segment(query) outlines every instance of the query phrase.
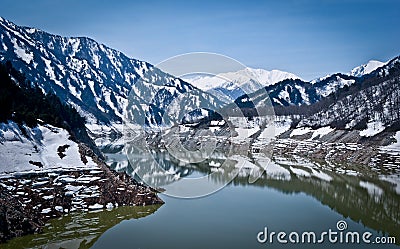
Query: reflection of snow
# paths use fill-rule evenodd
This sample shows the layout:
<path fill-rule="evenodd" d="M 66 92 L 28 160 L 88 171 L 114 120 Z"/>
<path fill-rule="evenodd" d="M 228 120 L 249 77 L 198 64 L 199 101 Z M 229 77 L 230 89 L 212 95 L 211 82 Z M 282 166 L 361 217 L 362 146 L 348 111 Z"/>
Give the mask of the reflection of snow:
<path fill-rule="evenodd" d="M 360 181 L 359 184 L 361 187 L 366 188 L 369 194 L 373 196 L 379 196 L 383 194 L 383 190 L 374 184 L 369 182 L 364 181 Z"/>
<path fill-rule="evenodd" d="M 250 162 L 250 158 L 238 155 L 234 155 L 229 158 L 230 159 L 238 162 L 235 164 L 235 168 L 242 169 L 242 168 L 249 169 L 258 168 L 258 166 Z"/>
<path fill-rule="evenodd" d="M 272 179 L 281 180 L 290 180 L 291 178 L 290 172 L 288 170 L 269 160 L 258 159 L 256 160 L 259 165 L 265 169 L 267 177 Z"/>
<path fill-rule="evenodd" d="M 295 174 L 299 176 L 310 177 L 310 173 L 304 170 L 298 168 L 290 167 L 290 170 Z"/>
<path fill-rule="evenodd" d="M 292 131 L 290 135 L 290 137 L 294 136 L 298 136 L 306 134 L 313 131 L 312 130 L 312 129 L 308 127 L 300 127 L 302 128 L 297 128 Z"/>
<path fill-rule="evenodd" d="M 380 188 L 374 184 L 369 182 L 364 181 L 360 181 L 359 185 L 362 187 L 367 189 L 369 196 L 370 194 L 373 198 L 374 197 L 375 202 L 379 202 L 380 198 L 382 195 L 384 191 Z"/>
<path fill-rule="evenodd" d="M 323 171 L 316 171 L 318 170 L 311 169 L 312 171 L 312 175 L 322 180 L 327 181 L 331 181 L 332 179 L 332 177 L 327 174 L 322 172 Z"/>
<path fill-rule="evenodd" d="M 400 177 L 398 176 L 380 176 L 379 179 L 382 180 L 392 183 L 395 187 L 395 189 L 396 193 L 400 195 Z"/>

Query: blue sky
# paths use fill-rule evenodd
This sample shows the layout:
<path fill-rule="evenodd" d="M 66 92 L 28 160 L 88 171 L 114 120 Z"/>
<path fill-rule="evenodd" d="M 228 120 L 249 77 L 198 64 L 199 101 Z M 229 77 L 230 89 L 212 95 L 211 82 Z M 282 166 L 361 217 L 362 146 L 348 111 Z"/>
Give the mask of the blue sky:
<path fill-rule="evenodd" d="M 0 15 L 19 25 L 36 27 L 52 33 L 67 36 L 87 36 L 123 52 L 129 56 L 156 64 L 172 56 L 190 52 L 211 52 L 223 54 L 238 60 L 247 66 L 269 70 L 278 69 L 292 72 L 305 79 L 311 79 L 334 72 L 344 72 L 371 59 L 385 61 L 400 54 L 400 1 L 393 0 L 311 1 L 146 1 L 135 1 L 121 0 L 117 1 L 89 0 L 83 1 L 73 0 L 65 1 L 43 0 L 32 1 L 2 0 Z"/>

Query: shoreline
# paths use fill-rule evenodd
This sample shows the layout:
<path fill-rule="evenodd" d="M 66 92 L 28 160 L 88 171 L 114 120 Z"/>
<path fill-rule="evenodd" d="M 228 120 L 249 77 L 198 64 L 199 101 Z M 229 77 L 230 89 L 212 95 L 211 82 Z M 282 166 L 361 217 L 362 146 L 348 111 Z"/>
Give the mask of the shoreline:
<path fill-rule="evenodd" d="M 290 135 L 294 130 L 289 130 L 278 137 L 273 144 L 273 153 L 279 155 L 279 154 L 294 155 L 311 158 L 311 159 L 324 161 L 329 165 L 339 164 L 353 165 L 360 165 L 374 169 L 378 169 L 382 172 L 388 170 L 388 166 L 395 166 L 400 165 L 400 148 L 390 148 L 389 145 L 393 143 L 395 132 L 384 132 L 372 137 L 361 137 L 358 131 L 352 131 L 336 130 L 324 135 L 312 138 L 313 132 L 308 132 L 302 135 Z"/>
<path fill-rule="evenodd" d="M 83 144 L 78 144 L 82 156 L 90 156 L 99 168 L 77 169 L 58 169 L 42 171 L 16 172 L 0 178 L 0 243 L 5 243 L 12 238 L 40 232 L 47 221 L 71 212 L 80 211 L 103 210 L 121 206 L 144 206 L 164 203 L 157 195 L 155 190 L 134 180 L 124 172 L 119 173 L 112 170 L 99 158 L 92 151 L 89 147 Z"/>

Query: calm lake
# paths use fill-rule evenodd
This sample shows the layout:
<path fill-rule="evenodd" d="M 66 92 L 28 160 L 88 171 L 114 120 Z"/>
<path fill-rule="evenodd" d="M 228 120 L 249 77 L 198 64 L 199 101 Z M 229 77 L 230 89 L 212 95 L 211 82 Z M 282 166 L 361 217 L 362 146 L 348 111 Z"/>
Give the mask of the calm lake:
<path fill-rule="evenodd" d="M 329 248 L 399 248 L 400 236 L 400 196 L 395 185 L 389 183 L 398 180 L 398 169 L 391 175 L 379 175 L 359 167 L 348 169 L 348 166 L 335 165 L 334 169 L 325 165 L 299 158 L 296 160 L 276 157 L 270 171 L 268 167 L 262 177 L 252 184 L 248 183 L 248 175 L 240 174 L 226 187 L 210 195 L 201 198 L 187 199 L 176 198 L 159 194 L 166 204 L 159 206 L 133 207 L 122 207 L 111 210 L 92 213 L 74 213 L 49 222 L 43 233 L 14 239 L 0 248 L 176 248 Z M 300 233 L 300 243 L 302 232 L 315 232 L 318 241 L 322 232 L 334 231 L 339 232 L 337 225 L 338 221 L 346 221 L 347 228 L 343 230 L 344 236 L 346 232 L 358 232 L 360 236 L 360 243 L 332 243 L 325 237 L 323 244 L 316 243 L 280 244 L 275 236 L 272 242 L 259 243 L 256 236 L 267 227 L 268 232 L 285 232 L 288 236 L 292 232 Z M 180 171 L 187 177 L 207 174 L 212 172 L 201 165 L 188 167 L 176 164 L 161 152 L 158 157 L 166 170 Z M 394 236 L 398 244 L 372 244 L 377 236 Z M 371 232 L 371 244 L 365 244 L 361 236 L 366 232 Z M 130 165 L 122 170 L 132 173 L 133 169 Z M 145 164 L 146 160 L 137 155 L 140 163 Z M 251 163 L 256 163 L 254 158 L 246 158 Z"/>

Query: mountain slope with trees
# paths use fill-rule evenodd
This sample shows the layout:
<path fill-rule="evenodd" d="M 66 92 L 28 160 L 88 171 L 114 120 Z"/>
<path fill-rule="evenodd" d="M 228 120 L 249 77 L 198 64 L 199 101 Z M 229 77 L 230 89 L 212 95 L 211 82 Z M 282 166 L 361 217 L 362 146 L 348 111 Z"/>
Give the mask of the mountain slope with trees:
<path fill-rule="evenodd" d="M 292 115 L 295 120 L 298 119 L 298 126 L 307 126 L 316 128 L 329 125 L 334 128 L 341 129 L 353 129 L 362 130 L 367 129 L 369 124 L 374 125 L 380 124 L 386 129 L 392 131 L 400 130 L 400 60 L 398 56 L 385 65 L 372 72 L 357 79 L 353 85 L 344 87 L 311 106 L 289 107 L 275 107 L 276 115 Z"/>
<path fill-rule="evenodd" d="M 11 66 L 9 61 L 4 64 L 0 63 L 0 122 L 6 122 L 9 120 L 16 122 L 22 131 L 24 131 L 23 126 L 24 124 L 31 128 L 35 127 L 39 123 L 43 123 L 66 129 L 70 134 L 72 139 L 77 142 L 82 142 L 87 144 L 97 151 L 93 142 L 89 137 L 86 131 L 85 123 L 85 119 L 70 105 L 62 103 L 60 99 L 53 93 L 45 94 L 42 91 L 37 85 L 37 83 L 26 80 L 25 76 Z"/>
<path fill-rule="evenodd" d="M 143 119 L 143 123 L 155 126 L 159 125 L 160 117 L 164 115 L 172 101 L 180 96 L 189 96 L 190 103 L 184 103 L 199 107 L 201 100 L 210 103 L 216 109 L 222 104 L 217 98 L 194 87 L 185 81 L 163 72 L 146 62 L 130 58 L 120 52 L 98 43 L 92 39 L 84 37 L 63 37 L 47 33 L 36 28 L 22 27 L 0 17 L 0 61 L 10 61 L 17 70 L 23 72 L 28 80 L 38 83 L 38 87 L 48 93 L 54 93 L 65 103 L 73 105 L 86 118 L 88 123 L 104 125 L 110 127 L 114 124 L 121 124 L 128 104 L 128 98 L 133 104 L 130 109 L 132 115 L 136 115 L 133 120 Z M 196 97 L 200 97 L 199 101 L 195 102 Z M 154 104 L 160 104 L 157 108 Z"/>

